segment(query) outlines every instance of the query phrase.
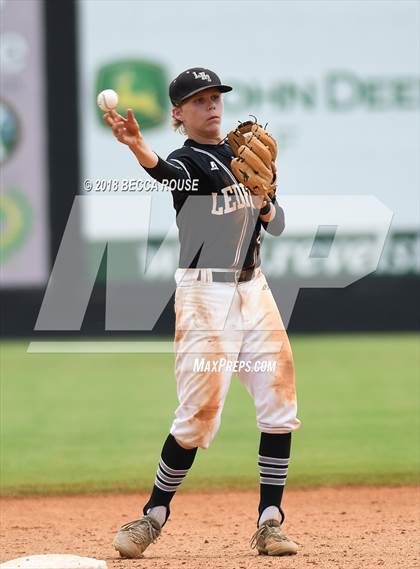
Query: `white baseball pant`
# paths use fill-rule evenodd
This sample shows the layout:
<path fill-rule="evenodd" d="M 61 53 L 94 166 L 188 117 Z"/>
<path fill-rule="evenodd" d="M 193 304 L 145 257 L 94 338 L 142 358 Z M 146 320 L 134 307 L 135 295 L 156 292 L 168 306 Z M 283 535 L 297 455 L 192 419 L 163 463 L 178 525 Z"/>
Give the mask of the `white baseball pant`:
<path fill-rule="evenodd" d="M 257 268 L 252 279 L 241 284 L 212 282 L 212 269 L 178 269 L 175 274 L 177 286 L 175 298 L 176 326 L 175 343 L 176 361 L 175 370 L 179 405 L 170 431 L 180 445 L 186 448 L 208 448 L 220 425 L 221 415 L 233 372 L 237 370 L 240 381 L 244 384 L 255 402 L 257 425 L 260 431 L 268 433 L 286 433 L 296 430 L 301 424 L 296 415 L 297 410 L 294 367 L 291 347 L 278 308 L 261 270 Z"/>

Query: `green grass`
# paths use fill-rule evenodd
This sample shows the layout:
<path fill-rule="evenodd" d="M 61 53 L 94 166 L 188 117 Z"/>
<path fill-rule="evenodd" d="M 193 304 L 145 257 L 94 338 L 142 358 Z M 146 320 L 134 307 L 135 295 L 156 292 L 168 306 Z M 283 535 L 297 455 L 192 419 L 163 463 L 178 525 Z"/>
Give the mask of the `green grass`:
<path fill-rule="evenodd" d="M 26 354 L 27 342 L 2 342 L 1 347 L 1 392 L 2 412 L 1 435 L 1 488 L 3 494 L 82 492 L 150 489 L 161 447 L 171 423 L 176 401 L 172 354 Z M 349 484 L 410 484 L 418 482 L 419 460 L 419 336 L 403 335 L 292 336 L 298 379 L 299 413 L 303 426 L 293 437 L 293 452 L 288 486 L 303 486 Z M 255 488 L 258 480 L 255 458 L 258 444 L 253 402 L 235 377 L 226 403 L 221 430 L 209 450 L 200 452 L 185 485 L 186 489 L 226 487 L 237 488 Z"/>

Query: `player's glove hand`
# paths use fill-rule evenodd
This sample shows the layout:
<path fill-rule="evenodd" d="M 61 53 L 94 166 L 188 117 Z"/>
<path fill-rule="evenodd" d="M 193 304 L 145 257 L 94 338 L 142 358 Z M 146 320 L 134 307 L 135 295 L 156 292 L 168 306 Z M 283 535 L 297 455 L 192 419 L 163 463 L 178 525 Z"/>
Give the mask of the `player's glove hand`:
<path fill-rule="evenodd" d="M 255 122 L 251 121 L 247 121 L 239 124 L 237 128 L 228 133 L 228 142 L 234 152 L 235 156 L 231 163 L 231 169 L 237 180 L 249 189 L 252 194 L 256 195 L 272 197 L 276 189 L 275 180 L 276 176 L 274 163 L 277 155 L 277 145 L 274 139 L 262 126 Z"/>

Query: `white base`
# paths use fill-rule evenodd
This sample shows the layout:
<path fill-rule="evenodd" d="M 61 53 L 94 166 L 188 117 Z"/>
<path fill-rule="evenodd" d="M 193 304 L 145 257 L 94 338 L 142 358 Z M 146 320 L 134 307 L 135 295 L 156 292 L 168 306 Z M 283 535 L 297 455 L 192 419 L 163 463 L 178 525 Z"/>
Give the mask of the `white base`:
<path fill-rule="evenodd" d="M 0 564 L 0 569 L 85 569 L 107 569 L 107 565 L 105 561 L 92 558 L 82 557 L 74 555 L 62 554 L 48 554 L 46 555 L 37 555 L 22 557 Z"/>

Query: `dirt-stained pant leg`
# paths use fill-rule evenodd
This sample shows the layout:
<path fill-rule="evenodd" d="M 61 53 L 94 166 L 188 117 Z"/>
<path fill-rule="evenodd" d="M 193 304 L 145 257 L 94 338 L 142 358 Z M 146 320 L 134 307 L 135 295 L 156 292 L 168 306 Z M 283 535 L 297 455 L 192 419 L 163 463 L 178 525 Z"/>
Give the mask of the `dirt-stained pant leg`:
<path fill-rule="evenodd" d="M 240 315 L 239 297 L 235 293 L 235 287 L 220 283 L 197 281 L 194 270 L 178 270 L 176 274 L 177 286 L 175 300 L 176 322 L 175 347 L 176 357 L 175 370 L 179 403 L 170 432 L 182 447 L 189 448 L 199 447 L 208 448 L 220 425 L 222 411 L 230 384 L 232 372 L 223 365 L 223 361 L 236 360 L 239 352 L 242 333 L 232 329 L 238 322 L 238 318 L 230 320 L 230 315 Z"/>
<path fill-rule="evenodd" d="M 301 425 L 297 415 L 297 406 L 293 357 L 290 343 L 275 301 L 263 274 L 259 272 L 257 278 L 238 286 L 244 329 L 243 343 L 240 355 L 240 360 L 249 363 L 250 372 L 245 368 L 240 371 L 239 377 L 253 398 L 256 408 L 257 425 L 260 431 L 268 433 L 286 433 L 296 430 Z"/>

